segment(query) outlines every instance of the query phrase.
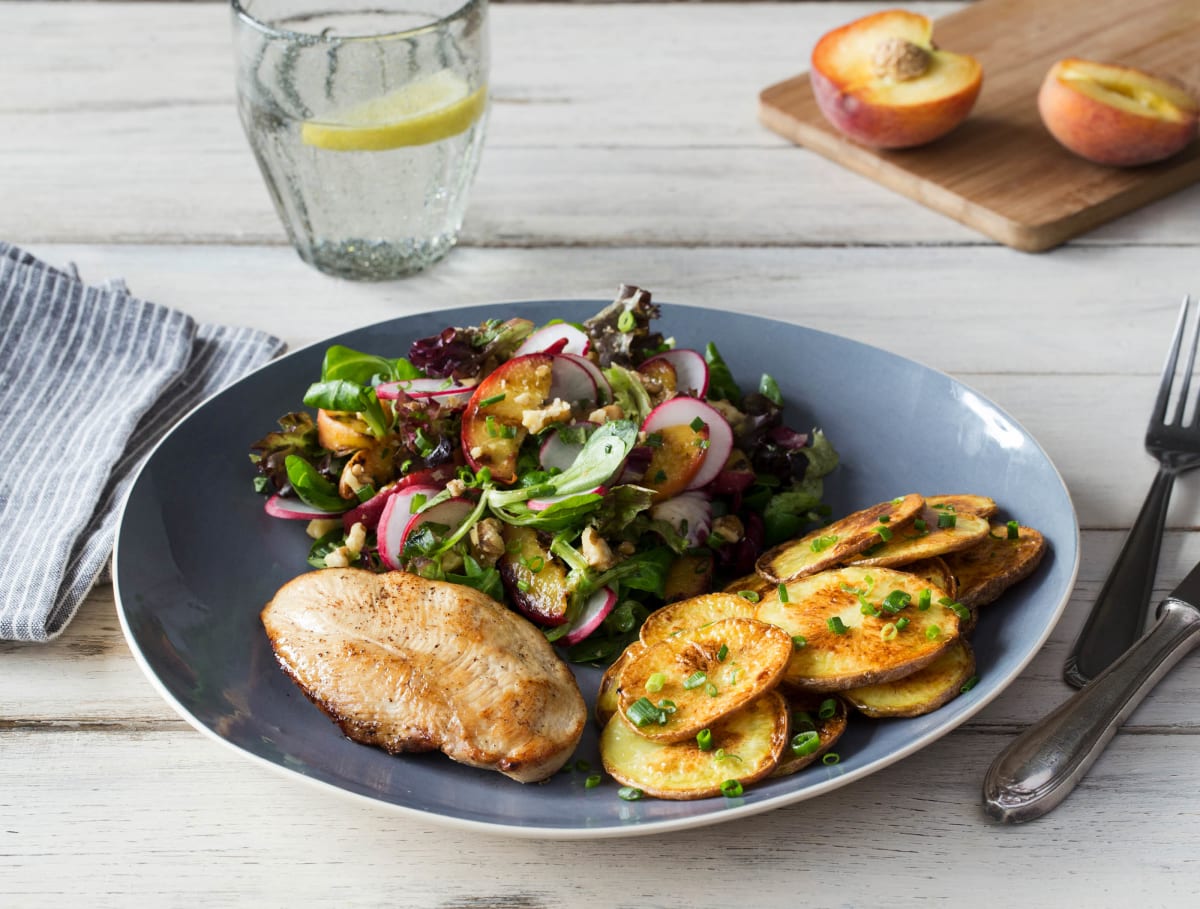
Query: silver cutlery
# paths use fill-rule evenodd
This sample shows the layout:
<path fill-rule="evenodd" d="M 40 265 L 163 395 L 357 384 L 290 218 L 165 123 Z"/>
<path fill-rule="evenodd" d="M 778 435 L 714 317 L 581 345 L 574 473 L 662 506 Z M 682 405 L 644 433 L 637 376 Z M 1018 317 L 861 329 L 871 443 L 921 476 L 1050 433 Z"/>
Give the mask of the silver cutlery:
<path fill-rule="evenodd" d="M 1196 414 L 1186 412 L 1200 334 L 1200 313 L 1195 317 L 1176 404 L 1169 418 L 1167 412 L 1191 300 L 1190 295 L 1183 300 L 1145 440 L 1145 449 L 1159 461 L 1159 469 L 1145 502 L 1064 665 L 1064 678 L 1071 686 L 1082 687 L 1108 667 L 1138 639 L 1145 626 L 1169 501 L 1176 475 L 1200 465 L 1200 404 L 1195 404 Z"/>
<path fill-rule="evenodd" d="M 1037 819 L 1058 805 L 1084 776 L 1122 724 L 1160 679 L 1187 653 L 1200 643 L 1200 571 L 1198 564 L 1159 606 L 1156 624 L 1135 645 L 1057 709 L 1022 733 L 996 758 L 984 778 L 983 799 L 986 813 L 1001 821 L 1014 823 Z"/>

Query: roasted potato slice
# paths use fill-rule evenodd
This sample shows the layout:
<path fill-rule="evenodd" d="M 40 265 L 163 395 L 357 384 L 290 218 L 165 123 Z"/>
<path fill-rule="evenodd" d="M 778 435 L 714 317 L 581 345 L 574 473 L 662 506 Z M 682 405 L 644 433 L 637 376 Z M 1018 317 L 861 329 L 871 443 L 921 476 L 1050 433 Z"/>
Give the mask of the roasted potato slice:
<path fill-rule="evenodd" d="M 962 687 L 975 673 L 975 661 L 972 649 L 965 640 L 959 639 L 926 667 L 909 676 L 889 682 L 846 690 L 841 694 L 858 710 L 869 717 L 914 717 L 929 713 L 939 708 L 961 693 Z"/>
<path fill-rule="evenodd" d="M 602 677 L 595 704 L 595 719 L 601 730 L 618 709 L 617 691 L 620 674 L 631 658 L 646 648 L 639 639 L 630 644 L 606 670 Z"/>
<path fill-rule="evenodd" d="M 997 522 L 991 525 L 991 532 L 977 546 L 949 555 L 946 560 L 959 585 L 958 598 L 965 606 L 974 607 L 992 602 L 1007 588 L 1031 574 L 1039 564 L 1046 550 L 1046 544 L 1042 533 L 1029 527 L 1019 526 L 1017 538 L 1010 541 L 1006 524 Z"/>
<path fill-rule="evenodd" d="M 847 727 L 848 713 L 845 702 L 836 696 L 825 697 L 806 692 L 784 691 L 790 713 L 789 740 L 780 761 L 770 775 L 774 777 L 790 775 L 817 761 L 832 749 Z M 798 742 L 798 737 L 811 730 L 818 734 L 817 747 L 809 752 L 805 743 Z M 834 714 L 821 718 L 821 708 L 826 702 L 832 702 Z M 795 748 L 802 745 L 807 753 L 796 753 Z"/>
<path fill-rule="evenodd" d="M 680 800 L 705 798 L 720 795 L 723 782 L 733 780 L 748 785 L 768 775 L 778 763 L 788 742 L 788 707 L 779 692 L 768 691 L 733 713 L 713 723 L 709 729 L 712 744 L 709 750 L 702 750 L 694 737 L 674 744 L 665 744 L 649 740 L 632 728 L 618 715 L 610 719 L 600 737 L 600 752 L 605 771 L 621 783 L 658 798 Z"/>
<path fill-rule="evenodd" d="M 663 599 L 665 603 L 671 603 L 708 593 L 712 587 L 712 582 L 714 559 L 712 553 L 695 553 L 677 556 L 669 567 L 664 586 Z"/>
<path fill-rule="evenodd" d="M 883 542 L 885 536 L 895 537 L 917 517 L 923 505 L 922 496 L 911 494 L 900 498 L 878 504 L 845 517 L 799 539 L 782 544 L 767 551 L 757 560 L 756 569 L 765 579 L 775 584 L 792 581 L 844 563 L 873 546 Z"/>
<path fill-rule="evenodd" d="M 898 528 L 891 532 L 889 541 L 865 550 L 860 557 L 849 560 L 847 564 L 858 566 L 898 567 L 913 562 L 971 547 L 987 536 L 989 529 L 988 521 L 969 511 L 953 511 L 950 507 L 936 508 L 926 506 L 916 520 L 906 528 Z"/>
<path fill-rule="evenodd" d="M 937 556 L 907 564 L 898 569 L 921 578 L 926 581 L 933 587 L 939 588 L 945 592 L 947 596 L 954 598 L 957 593 L 957 581 L 944 559 Z"/>
<path fill-rule="evenodd" d="M 942 505 L 952 506 L 955 511 L 970 511 L 981 517 L 989 518 L 997 511 L 997 503 L 991 498 L 986 496 L 970 494 L 951 494 L 952 495 L 925 496 L 925 501 L 928 506 L 935 507 Z"/>
<path fill-rule="evenodd" d="M 723 588 L 723 592 L 735 594 L 747 591 L 757 594 L 760 598 L 769 591 L 775 589 L 778 585 L 755 573 L 734 580 Z"/>
<path fill-rule="evenodd" d="M 643 644 L 650 646 L 722 619 L 731 618 L 741 618 L 752 619 L 756 610 L 756 604 L 745 598 L 732 593 L 713 593 L 694 597 L 664 606 L 649 615 L 641 627 L 640 638 Z"/>
<path fill-rule="evenodd" d="M 618 710 L 643 737 L 665 743 L 684 741 L 774 687 L 783 675 L 793 648 L 792 639 L 781 629 L 747 618 L 725 618 L 657 643 L 631 658 L 619 676 Z M 635 703 L 645 709 L 660 709 L 657 719 L 648 719 L 636 709 L 631 717 Z"/>
<path fill-rule="evenodd" d="M 847 567 L 796 580 L 786 585 L 787 602 L 781 600 L 777 591 L 761 600 L 755 618 L 780 627 L 798 642 L 784 676 L 784 683 L 808 691 L 834 691 L 887 681 L 908 675 L 929 664 L 959 636 L 959 620 L 945 592 L 912 575 L 884 568 Z M 907 595 L 909 604 L 891 614 L 883 605 L 902 603 Z M 908 620 L 903 630 L 894 627 L 901 617 Z M 864 614 L 864 610 L 879 612 L 879 616 Z"/>

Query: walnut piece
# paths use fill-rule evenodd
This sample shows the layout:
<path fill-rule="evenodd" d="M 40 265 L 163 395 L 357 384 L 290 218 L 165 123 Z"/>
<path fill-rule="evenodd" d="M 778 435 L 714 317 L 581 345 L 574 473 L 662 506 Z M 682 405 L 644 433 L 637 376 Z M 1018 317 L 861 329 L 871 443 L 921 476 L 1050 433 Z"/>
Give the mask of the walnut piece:
<path fill-rule="evenodd" d="M 928 70 L 931 60 L 931 55 L 928 50 L 914 43 L 901 38 L 892 37 L 885 40 L 877 45 L 871 59 L 872 70 L 877 76 L 894 81 L 905 81 L 920 77 Z"/>
<path fill-rule="evenodd" d="M 603 538 L 593 527 L 589 526 L 584 531 L 582 537 L 582 553 L 591 568 L 603 572 L 614 566 L 617 561 L 607 543 Z"/>

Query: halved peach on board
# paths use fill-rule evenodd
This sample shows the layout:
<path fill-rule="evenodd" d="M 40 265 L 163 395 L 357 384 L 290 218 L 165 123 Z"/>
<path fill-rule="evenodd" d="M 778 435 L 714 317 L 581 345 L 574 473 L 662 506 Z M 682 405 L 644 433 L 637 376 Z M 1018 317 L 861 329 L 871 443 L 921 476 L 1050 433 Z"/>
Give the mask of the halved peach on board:
<path fill-rule="evenodd" d="M 1117 166 L 1135 166 L 1162 160 L 1181 151 L 1196 138 L 1200 103 L 1178 84 L 1133 68 L 1070 58 L 1056 62 L 1047 74 L 1039 93 L 1038 104 L 1041 119 L 1053 137 L 1067 149 L 1095 163 Z"/>
<path fill-rule="evenodd" d="M 982 68 L 975 58 L 938 49 L 932 41 L 933 23 L 925 16 L 897 9 L 872 14 L 825 34 L 816 45 L 812 55 L 810 79 L 817 104 L 828 121 L 842 133 L 860 143 L 877 148 L 902 148 L 923 145 L 949 133 L 969 115 L 982 86 Z"/>

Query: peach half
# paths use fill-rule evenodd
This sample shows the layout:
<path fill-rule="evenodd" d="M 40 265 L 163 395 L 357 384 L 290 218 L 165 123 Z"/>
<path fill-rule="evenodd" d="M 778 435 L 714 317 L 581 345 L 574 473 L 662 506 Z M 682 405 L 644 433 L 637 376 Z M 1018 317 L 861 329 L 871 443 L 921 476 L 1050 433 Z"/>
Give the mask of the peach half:
<path fill-rule="evenodd" d="M 1177 84 L 1133 68 L 1069 58 L 1055 63 L 1046 76 L 1038 95 L 1038 108 L 1044 124 L 1056 140 L 1069 150 L 1095 163 L 1117 166 L 1133 166 L 1151 163 L 1175 155 L 1195 139 L 1200 108 L 1195 98 Z"/>
<path fill-rule="evenodd" d="M 879 148 L 902 148 L 924 145 L 951 131 L 969 115 L 982 86 L 982 67 L 974 58 L 937 49 L 932 40 L 933 25 L 929 17 L 897 9 L 872 14 L 827 33 L 819 40 L 812 54 L 810 79 L 817 104 L 828 121 L 842 133 L 862 144 Z"/>

